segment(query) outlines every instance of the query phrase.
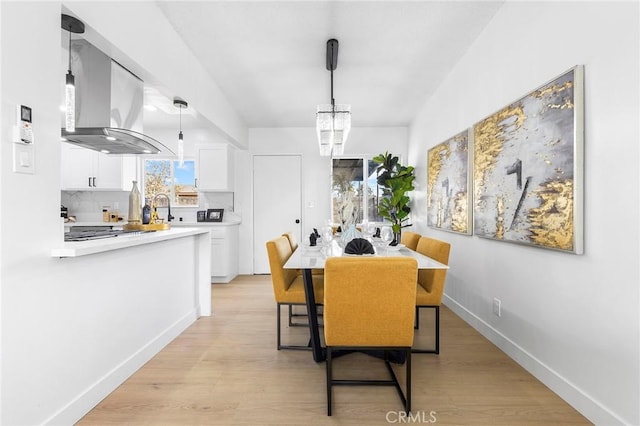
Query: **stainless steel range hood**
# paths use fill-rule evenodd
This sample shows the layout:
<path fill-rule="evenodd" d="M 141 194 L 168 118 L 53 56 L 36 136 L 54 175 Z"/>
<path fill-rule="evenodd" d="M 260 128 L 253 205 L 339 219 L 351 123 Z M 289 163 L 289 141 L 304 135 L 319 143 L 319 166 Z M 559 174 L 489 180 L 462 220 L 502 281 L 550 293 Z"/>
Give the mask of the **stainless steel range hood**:
<path fill-rule="evenodd" d="M 79 39 L 71 42 L 72 66 L 76 84 L 76 132 L 67 132 L 63 126 L 61 133 L 63 141 L 94 150 L 111 154 L 174 154 L 171 150 L 155 139 L 143 134 L 143 116 L 144 84 L 140 79 L 85 40 Z"/>

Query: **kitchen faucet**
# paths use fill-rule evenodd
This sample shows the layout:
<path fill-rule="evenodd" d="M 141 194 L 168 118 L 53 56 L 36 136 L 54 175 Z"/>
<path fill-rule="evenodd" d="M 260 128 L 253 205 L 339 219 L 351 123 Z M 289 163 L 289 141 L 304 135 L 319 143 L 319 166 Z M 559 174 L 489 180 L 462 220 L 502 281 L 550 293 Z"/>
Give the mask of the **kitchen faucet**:
<path fill-rule="evenodd" d="M 156 203 L 156 199 L 161 196 L 165 197 L 167 200 L 167 205 L 168 211 L 167 222 L 171 222 L 171 220 L 175 218 L 171 214 L 170 201 L 170 197 L 167 195 L 163 193 L 159 193 L 154 196 L 154 197 L 152 201 L 152 205 L 155 211 L 157 208 Z"/>

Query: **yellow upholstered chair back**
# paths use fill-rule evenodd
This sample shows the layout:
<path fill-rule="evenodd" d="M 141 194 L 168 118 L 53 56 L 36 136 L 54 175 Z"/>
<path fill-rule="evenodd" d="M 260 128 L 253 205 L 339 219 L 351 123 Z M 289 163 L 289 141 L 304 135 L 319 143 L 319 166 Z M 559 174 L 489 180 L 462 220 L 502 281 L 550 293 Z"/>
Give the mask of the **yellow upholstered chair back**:
<path fill-rule="evenodd" d="M 296 250 L 298 248 L 298 244 L 297 239 L 293 233 L 294 232 L 288 231 L 282 234 L 282 235 L 286 237 L 288 240 L 290 244 L 292 252 Z"/>
<path fill-rule="evenodd" d="M 407 347 L 413 345 L 414 329 L 414 313 L 416 297 L 417 262 L 414 258 L 396 257 L 381 258 L 367 257 L 333 257 L 327 259 L 325 265 L 324 298 L 324 325 L 325 341 L 328 346 L 358 346 Z"/>
<path fill-rule="evenodd" d="M 402 233 L 401 238 L 401 244 L 410 249 L 415 251 L 417 247 L 418 242 L 421 237 L 421 235 L 410 231 L 406 231 Z"/>
<path fill-rule="evenodd" d="M 418 273 L 418 284 L 422 286 L 429 295 L 429 301 L 422 301 L 422 304 L 440 305 L 445 285 L 446 275 L 447 269 L 421 269 Z M 450 249 L 450 244 L 446 242 L 424 236 L 419 239 L 416 251 L 429 257 L 443 264 L 448 265 Z"/>
<path fill-rule="evenodd" d="M 292 254 L 291 246 L 286 236 L 281 236 L 266 243 L 273 287 L 276 302 L 281 302 L 285 293 L 298 274 L 297 270 L 293 269 L 284 269 L 283 266 Z"/>

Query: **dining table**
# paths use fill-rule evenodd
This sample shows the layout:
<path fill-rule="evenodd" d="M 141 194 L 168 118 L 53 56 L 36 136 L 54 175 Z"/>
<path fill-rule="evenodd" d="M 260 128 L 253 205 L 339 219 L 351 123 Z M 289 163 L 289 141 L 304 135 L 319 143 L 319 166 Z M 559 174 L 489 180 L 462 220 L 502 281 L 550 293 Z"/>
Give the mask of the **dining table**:
<path fill-rule="evenodd" d="M 324 269 L 326 258 L 340 256 L 358 256 L 343 253 L 344 244 L 338 236 L 329 241 L 321 242 L 314 246 L 308 244 L 300 244 L 284 265 L 284 269 L 294 269 L 302 271 L 310 336 L 309 342 L 315 363 L 326 360 L 326 349 L 321 345 L 318 319 L 317 304 L 313 289 L 313 283 L 312 270 Z M 392 257 L 410 257 L 417 259 L 418 269 L 449 269 L 449 266 L 401 245 L 393 247 L 373 237 L 372 242 L 375 253 L 362 255 L 375 258 Z"/>

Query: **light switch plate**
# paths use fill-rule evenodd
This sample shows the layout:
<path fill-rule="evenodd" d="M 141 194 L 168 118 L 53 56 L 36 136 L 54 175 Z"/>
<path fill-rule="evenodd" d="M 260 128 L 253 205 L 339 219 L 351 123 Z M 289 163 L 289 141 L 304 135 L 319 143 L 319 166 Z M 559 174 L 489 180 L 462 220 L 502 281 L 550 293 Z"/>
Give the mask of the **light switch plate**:
<path fill-rule="evenodd" d="M 35 174 L 35 169 L 34 146 L 20 143 L 13 143 L 13 172 L 18 173 Z"/>

